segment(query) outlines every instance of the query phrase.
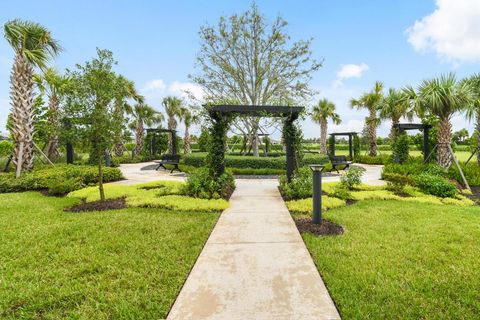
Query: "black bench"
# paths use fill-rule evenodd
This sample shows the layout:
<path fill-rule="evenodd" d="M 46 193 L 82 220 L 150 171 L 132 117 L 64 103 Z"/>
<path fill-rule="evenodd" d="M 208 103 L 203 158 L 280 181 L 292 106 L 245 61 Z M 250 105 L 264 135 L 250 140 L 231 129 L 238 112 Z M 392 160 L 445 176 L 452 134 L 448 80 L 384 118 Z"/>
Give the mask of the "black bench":
<path fill-rule="evenodd" d="M 339 172 L 337 168 L 337 166 L 345 166 L 344 169 L 348 169 L 351 163 L 352 162 L 347 161 L 347 160 L 346 156 L 342 155 L 338 156 L 329 156 L 330 160 L 332 164 L 332 168 L 337 171 L 337 173 Z"/>
<path fill-rule="evenodd" d="M 160 160 L 154 160 L 155 163 L 158 163 L 158 167 L 155 169 L 157 170 L 161 168 L 161 167 L 165 169 L 165 170 L 169 170 L 164 166 L 167 165 L 172 165 L 175 167 L 169 172 L 172 173 L 176 170 L 181 171 L 178 166 L 179 165 L 180 155 L 165 154 L 161 156 Z"/>

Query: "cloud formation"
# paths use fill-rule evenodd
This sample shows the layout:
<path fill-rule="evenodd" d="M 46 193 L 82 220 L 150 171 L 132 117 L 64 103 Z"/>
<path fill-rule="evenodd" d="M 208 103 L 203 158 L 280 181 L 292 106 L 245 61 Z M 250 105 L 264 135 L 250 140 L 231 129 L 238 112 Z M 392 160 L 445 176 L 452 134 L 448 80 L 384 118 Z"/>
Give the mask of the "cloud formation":
<path fill-rule="evenodd" d="M 415 21 L 414 25 L 407 29 L 408 40 L 415 50 L 419 52 L 426 52 L 431 51 L 436 53 L 439 57 L 448 61 L 457 62 L 480 62 L 480 0 L 436 0 L 437 8 L 429 15 L 424 17 L 420 20 Z"/>
<path fill-rule="evenodd" d="M 203 91 L 201 87 L 196 84 L 189 82 L 183 82 L 175 81 L 167 85 L 163 79 L 154 79 L 149 81 L 142 87 L 141 91 L 147 98 L 156 99 L 163 99 L 164 96 L 172 95 L 180 97 L 184 99 L 188 99 L 190 94 L 194 96 L 197 100 L 202 100 L 203 96 Z"/>
<path fill-rule="evenodd" d="M 366 63 L 362 63 L 360 64 L 349 64 L 341 65 L 341 68 L 337 71 L 336 78 L 335 83 L 334 81 L 334 86 L 339 86 L 343 84 L 343 80 L 351 78 L 360 78 L 369 68 L 369 67 Z"/>

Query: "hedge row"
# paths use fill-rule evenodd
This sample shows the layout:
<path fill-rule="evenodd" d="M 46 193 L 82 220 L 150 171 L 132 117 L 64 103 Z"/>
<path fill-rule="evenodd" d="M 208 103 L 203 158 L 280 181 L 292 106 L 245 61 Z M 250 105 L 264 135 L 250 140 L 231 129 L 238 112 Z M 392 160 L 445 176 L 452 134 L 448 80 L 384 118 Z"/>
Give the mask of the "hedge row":
<path fill-rule="evenodd" d="M 24 173 L 18 180 L 13 173 L 4 173 L 0 174 L 0 193 L 48 189 L 53 185 L 60 184 L 66 181 L 70 181 L 74 180 L 78 182 L 78 187 L 80 188 L 87 185 L 98 183 L 98 168 L 93 166 L 71 165 L 57 165 L 53 167 L 45 167 L 29 172 Z M 104 167 L 104 182 L 109 182 L 119 180 L 123 178 L 121 171 L 117 168 Z"/>
<path fill-rule="evenodd" d="M 225 158 L 227 168 L 240 168 L 263 169 L 285 169 L 286 165 L 286 156 L 272 157 L 264 157 L 242 156 L 235 156 L 227 155 Z M 184 155 L 183 160 L 184 164 L 196 167 L 200 167 L 206 165 L 206 153 L 192 153 L 194 154 Z M 305 154 L 301 165 L 316 164 L 324 164 L 329 162 L 328 157 L 324 156 L 309 154 Z"/>

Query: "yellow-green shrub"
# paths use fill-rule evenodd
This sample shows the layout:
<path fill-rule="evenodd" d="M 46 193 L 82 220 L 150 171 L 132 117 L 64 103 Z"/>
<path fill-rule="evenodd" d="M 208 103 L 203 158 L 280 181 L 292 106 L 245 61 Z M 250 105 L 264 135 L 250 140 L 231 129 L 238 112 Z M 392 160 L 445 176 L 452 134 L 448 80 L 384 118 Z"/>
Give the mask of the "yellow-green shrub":
<path fill-rule="evenodd" d="M 312 213 L 312 198 L 305 198 L 307 199 L 294 200 L 286 202 L 287 207 L 290 212 L 305 214 Z M 326 196 L 322 196 L 322 210 L 329 210 L 335 208 L 341 207 L 346 205 L 345 201 L 335 198 Z"/>

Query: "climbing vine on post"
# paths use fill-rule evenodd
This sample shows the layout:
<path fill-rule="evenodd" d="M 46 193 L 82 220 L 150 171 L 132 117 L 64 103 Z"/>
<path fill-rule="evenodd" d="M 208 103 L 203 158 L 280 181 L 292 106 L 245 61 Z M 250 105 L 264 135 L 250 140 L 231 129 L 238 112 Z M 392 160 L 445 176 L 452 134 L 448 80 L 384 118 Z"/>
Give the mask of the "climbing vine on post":
<path fill-rule="evenodd" d="M 285 120 L 282 133 L 282 137 L 285 142 L 286 146 L 287 166 L 287 180 L 290 182 L 294 174 L 298 169 L 300 163 L 303 157 L 302 146 L 303 135 L 299 127 L 294 124 L 295 118 L 291 116 Z"/>
<path fill-rule="evenodd" d="M 206 161 L 209 167 L 210 174 L 212 178 L 220 177 L 224 173 L 225 169 L 225 157 L 226 135 L 230 124 L 232 120 L 232 116 L 215 112 L 210 112 L 210 125 L 209 129 L 210 139 L 208 146 L 208 153 Z"/>

